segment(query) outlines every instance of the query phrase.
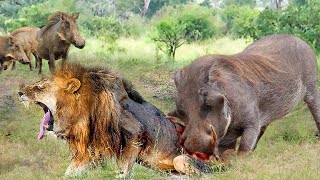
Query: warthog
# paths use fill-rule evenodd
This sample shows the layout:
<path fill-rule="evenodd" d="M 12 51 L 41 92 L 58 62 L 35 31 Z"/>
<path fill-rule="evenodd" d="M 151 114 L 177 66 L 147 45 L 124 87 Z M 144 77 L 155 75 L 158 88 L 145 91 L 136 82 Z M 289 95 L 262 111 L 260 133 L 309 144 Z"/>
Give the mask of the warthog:
<path fill-rule="evenodd" d="M 11 36 L 0 36 L 0 74 L 3 68 L 5 71 L 9 65 L 13 62 L 15 61 L 19 61 L 22 63 L 30 63 L 30 61 L 27 57 L 20 42 L 15 37 Z"/>
<path fill-rule="evenodd" d="M 38 45 L 37 36 L 40 30 L 40 28 L 36 27 L 25 27 L 17 29 L 10 34 L 15 37 L 20 41 L 23 48 L 27 56 L 30 60 L 29 66 L 30 68 L 30 70 L 32 70 L 31 55 L 32 53 L 34 56 L 37 63 L 38 59 L 37 48 Z M 15 62 L 13 62 L 12 70 L 13 69 L 15 68 Z"/>
<path fill-rule="evenodd" d="M 267 127 L 271 122 L 284 116 L 291 110 L 303 99 L 306 103 L 312 114 L 318 128 L 320 130 L 320 102 L 317 84 L 317 60 L 311 47 L 304 41 L 291 35 L 269 35 L 255 42 L 240 53 L 228 56 L 224 55 L 209 55 L 198 59 L 182 69 L 175 74 L 175 84 L 177 89 L 176 110 L 168 114 L 176 116 L 185 122 L 185 127 L 180 138 L 180 142 L 186 153 L 201 159 L 209 159 L 213 155 L 221 155 L 225 152 L 235 151 L 237 138 L 241 136 L 238 152 L 246 154 L 253 151 Z"/>
<path fill-rule="evenodd" d="M 74 13 L 71 15 L 59 11 L 54 14 L 48 18 L 48 22 L 40 31 L 38 38 L 38 54 L 40 58 L 38 63 L 39 69 L 39 75 L 42 70 L 42 59 L 46 59 L 50 61 L 48 62 L 51 73 L 55 70 L 55 65 L 54 61 L 62 58 L 62 64 L 64 64 L 66 60 L 71 43 L 76 47 L 82 49 L 85 45 L 85 40 L 81 37 L 76 21 L 79 17 L 79 13 Z"/>

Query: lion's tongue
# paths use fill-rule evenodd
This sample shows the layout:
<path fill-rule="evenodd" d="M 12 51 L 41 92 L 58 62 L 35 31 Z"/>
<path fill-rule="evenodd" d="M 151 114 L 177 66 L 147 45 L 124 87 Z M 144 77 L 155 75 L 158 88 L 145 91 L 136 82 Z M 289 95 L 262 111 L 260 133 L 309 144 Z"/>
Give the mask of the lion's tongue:
<path fill-rule="evenodd" d="M 43 137 L 46 129 L 45 125 L 46 126 L 48 126 L 50 118 L 50 111 L 48 111 L 43 117 L 43 118 L 40 124 L 40 131 L 38 137 L 39 142 Z"/>

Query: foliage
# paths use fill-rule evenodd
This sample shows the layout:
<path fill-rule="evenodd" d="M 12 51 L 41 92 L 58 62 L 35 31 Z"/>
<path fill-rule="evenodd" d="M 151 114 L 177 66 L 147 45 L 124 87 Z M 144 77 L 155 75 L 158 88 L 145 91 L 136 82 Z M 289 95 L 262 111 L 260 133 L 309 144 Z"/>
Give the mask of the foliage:
<path fill-rule="evenodd" d="M 5 1 L 0 1 L 0 14 L 4 14 L 2 15 L 9 17 L 14 17 L 21 8 L 34 4 L 43 2 L 46 0 L 3 0 Z"/>
<path fill-rule="evenodd" d="M 220 15 L 222 20 L 225 24 L 225 33 L 230 33 L 231 29 L 233 26 L 234 19 L 239 15 L 237 14 L 241 11 L 240 10 L 237 6 L 233 5 L 232 5 L 225 7 L 222 11 L 221 15 Z"/>
<path fill-rule="evenodd" d="M 171 5 L 185 4 L 192 1 L 190 0 L 151 0 L 150 3 L 149 8 L 147 14 L 148 17 L 151 17 L 152 16 L 159 10 L 163 7 L 167 5 Z"/>
<path fill-rule="evenodd" d="M 320 26 L 318 20 L 320 17 L 320 2 L 316 0 L 309 0 L 306 4 L 301 6 L 294 4 L 290 5 L 286 10 L 278 10 L 266 9 L 260 13 L 256 21 L 255 25 L 256 29 L 255 33 L 249 35 L 242 34 L 246 37 L 250 37 L 254 39 L 258 39 L 263 36 L 276 33 L 283 33 L 292 34 L 301 38 L 308 42 L 311 45 L 319 52 L 320 50 Z"/>
<path fill-rule="evenodd" d="M 256 30 L 255 26 L 255 22 L 259 14 L 259 11 L 255 9 L 251 8 L 247 6 L 240 6 L 230 5 L 232 6 L 228 6 L 222 11 L 221 16 L 222 19 L 225 24 L 225 34 L 230 33 L 238 37 L 250 37 L 254 35 Z"/>
<path fill-rule="evenodd" d="M 189 43 L 194 41 L 203 40 L 210 38 L 214 35 L 216 30 L 214 24 L 211 20 L 215 19 L 214 14 L 207 8 L 198 6 L 186 5 L 182 6 L 173 7 L 169 6 L 160 11 L 158 15 L 155 18 L 157 22 L 156 25 L 156 31 L 152 39 L 159 44 L 157 44 L 159 49 L 164 51 L 167 55 L 173 59 L 175 58 L 176 49 L 186 43 Z M 163 50 L 162 46 L 166 47 Z"/>
<path fill-rule="evenodd" d="M 237 36 L 242 38 L 254 36 L 256 32 L 255 23 L 256 20 L 259 14 L 260 13 L 256 10 L 248 7 L 242 7 L 238 14 L 239 15 L 235 17 L 233 21 L 233 28 L 232 26 L 231 32 Z"/>
<path fill-rule="evenodd" d="M 236 6 L 247 6 L 254 7 L 256 4 L 256 0 L 224 0 L 223 2 L 225 6 L 235 5 Z"/>
<path fill-rule="evenodd" d="M 172 19 L 167 19 L 160 22 L 159 23 L 156 28 L 157 34 L 152 38 L 153 40 L 154 41 L 159 43 L 158 46 L 159 49 L 167 53 L 167 55 L 173 59 L 175 58 L 176 49 L 183 45 L 186 41 L 185 32 L 185 27 L 180 24 L 176 21 Z M 163 50 L 161 46 L 165 45 L 165 49 Z"/>
<path fill-rule="evenodd" d="M 279 32 L 279 26 L 280 28 L 279 20 L 281 17 L 281 13 L 280 11 L 267 8 L 259 14 L 255 23 L 256 29 L 256 33 L 246 37 L 250 37 L 254 39 L 257 39 L 264 36 L 278 32 Z"/>
<path fill-rule="evenodd" d="M 4 22 L 5 26 L 4 30 L 7 32 L 11 32 L 18 28 L 22 27 L 29 26 L 43 27 L 46 23 L 49 16 L 53 14 L 56 10 L 55 11 L 55 7 L 61 11 L 72 12 L 76 9 L 74 9 L 74 5 L 75 1 L 72 0 L 70 1 L 56 0 L 58 1 L 45 1 L 47 2 L 33 4 L 29 6 L 24 7 L 19 10 L 14 17 L 9 18 Z M 50 7 L 54 7 L 54 8 L 50 8 Z"/>
<path fill-rule="evenodd" d="M 113 52 L 119 49 L 117 45 L 117 41 L 123 33 L 124 32 L 123 27 L 119 20 L 119 19 L 116 18 L 112 16 L 108 17 L 103 17 L 95 16 L 93 17 L 88 18 L 84 19 L 81 23 L 81 26 L 85 27 L 86 31 L 91 35 L 105 42 L 108 47 L 108 51 L 111 53 L 115 53 Z"/>
<path fill-rule="evenodd" d="M 136 37 L 140 36 L 146 32 L 147 30 L 147 23 L 141 16 L 137 15 L 133 15 L 129 17 L 128 20 L 127 20 L 123 22 L 124 34 L 127 36 L 131 36 Z"/>

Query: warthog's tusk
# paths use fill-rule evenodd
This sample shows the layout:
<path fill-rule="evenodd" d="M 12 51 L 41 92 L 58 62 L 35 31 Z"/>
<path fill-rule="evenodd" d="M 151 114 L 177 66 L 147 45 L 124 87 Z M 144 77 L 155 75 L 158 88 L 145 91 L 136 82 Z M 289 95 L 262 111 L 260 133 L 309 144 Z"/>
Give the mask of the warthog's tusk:
<path fill-rule="evenodd" d="M 212 144 L 214 147 L 217 140 L 217 135 L 215 129 L 211 124 L 210 127 L 212 134 L 212 139 L 213 137 L 212 142 Z"/>
<path fill-rule="evenodd" d="M 215 148 L 215 147 L 217 140 L 217 135 L 215 129 L 212 125 L 210 125 L 211 133 L 212 131 L 212 136 L 213 138 L 211 143 L 212 143 L 213 148 Z M 215 159 L 215 160 L 220 162 L 221 160 L 219 156 L 220 155 L 217 155 L 214 151 L 214 155 L 213 155 Z"/>

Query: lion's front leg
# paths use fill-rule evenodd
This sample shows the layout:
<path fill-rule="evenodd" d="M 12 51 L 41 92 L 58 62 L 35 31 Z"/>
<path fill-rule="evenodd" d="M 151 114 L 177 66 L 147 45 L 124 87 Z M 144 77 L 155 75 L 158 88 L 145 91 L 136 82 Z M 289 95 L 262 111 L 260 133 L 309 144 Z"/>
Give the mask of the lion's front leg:
<path fill-rule="evenodd" d="M 139 137 L 132 139 L 123 150 L 120 156 L 117 160 L 117 171 L 119 174 L 119 178 L 122 179 L 132 179 L 132 173 L 131 175 L 132 168 L 138 157 L 142 149 L 142 145 L 139 141 Z"/>
<path fill-rule="evenodd" d="M 65 173 L 65 176 L 70 177 L 78 176 L 85 172 L 87 170 L 91 169 L 94 165 L 94 164 L 90 159 L 89 157 L 80 161 L 78 160 L 72 160 Z"/>

